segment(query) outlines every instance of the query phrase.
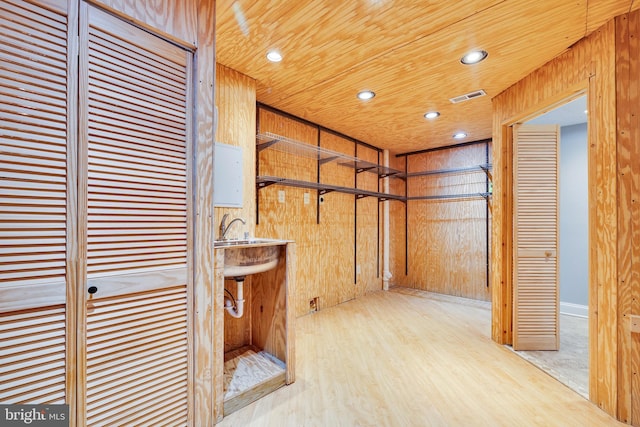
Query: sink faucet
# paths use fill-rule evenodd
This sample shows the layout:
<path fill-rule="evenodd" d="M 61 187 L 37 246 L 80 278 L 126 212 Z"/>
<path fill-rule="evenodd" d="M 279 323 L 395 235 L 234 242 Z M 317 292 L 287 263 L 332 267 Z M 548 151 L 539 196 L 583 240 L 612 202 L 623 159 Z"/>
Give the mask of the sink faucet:
<path fill-rule="evenodd" d="M 228 218 L 229 214 L 224 214 L 220 225 L 220 240 L 224 240 L 226 239 L 226 235 L 229 229 L 234 222 L 239 221 L 243 223 L 241 224 L 246 224 L 245 220 L 239 217 L 232 219 L 227 226 L 226 222 L 227 218 Z"/>

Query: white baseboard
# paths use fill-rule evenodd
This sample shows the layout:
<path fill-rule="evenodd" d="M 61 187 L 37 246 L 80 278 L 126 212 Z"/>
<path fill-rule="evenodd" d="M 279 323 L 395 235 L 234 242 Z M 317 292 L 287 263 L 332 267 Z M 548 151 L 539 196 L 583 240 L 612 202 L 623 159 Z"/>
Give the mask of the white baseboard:
<path fill-rule="evenodd" d="M 588 318 L 588 306 L 584 305 L 574 304 L 572 303 L 560 302 L 560 313 L 573 316 L 580 317 Z"/>

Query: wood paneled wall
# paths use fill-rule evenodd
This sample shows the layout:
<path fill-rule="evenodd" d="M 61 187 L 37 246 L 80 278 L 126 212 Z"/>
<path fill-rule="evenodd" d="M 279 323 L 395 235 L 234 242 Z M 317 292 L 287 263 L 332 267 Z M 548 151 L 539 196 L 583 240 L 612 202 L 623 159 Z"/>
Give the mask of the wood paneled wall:
<path fill-rule="evenodd" d="M 316 222 L 316 216 L 318 199 L 314 191 L 305 189 L 273 185 L 258 191 L 258 223 L 256 227 L 256 234 L 261 237 L 278 238 L 297 241 L 298 269 L 296 273 L 296 287 L 293 308 L 297 316 L 307 313 L 309 309 L 309 299 L 319 297 L 320 308 L 336 304 L 330 303 L 323 284 L 324 259 L 321 253 L 322 247 L 320 242 L 321 228 Z M 279 176 L 308 181 L 316 181 L 318 172 L 316 161 L 277 151 L 265 150 L 259 154 L 259 175 Z M 259 132 L 270 132 L 312 145 L 316 145 L 318 138 L 317 129 L 297 121 L 285 118 L 269 111 L 260 109 L 258 113 Z M 337 272 L 333 273 L 336 281 L 341 275 L 339 264 L 335 263 Z M 278 202 L 279 192 L 283 192 L 284 202 Z M 309 204 L 304 204 L 305 193 L 309 194 Z"/>
<path fill-rule="evenodd" d="M 493 290 L 492 338 L 500 343 L 510 343 L 512 338 L 511 219 L 511 175 L 512 171 L 511 126 L 583 92 L 588 94 L 589 126 L 589 204 L 590 250 L 589 254 L 590 378 L 590 399 L 607 412 L 624 422 L 640 425 L 639 401 L 640 397 L 639 373 L 640 357 L 638 334 L 630 331 L 630 316 L 640 313 L 640 260 L 637 255 L 640 221 L 638 202 L 640 175 L 637 159 L 639 143 L 638 100 L 638 59 L 640 55 L 638 44 L 639 12 L 634 12 L 611 21 L 561 55 L 494 98 L 494 186 L 493 209 L 494 220 L 492 249 L 494 262 L 491 274 Z"/>
<path fill-rule="evenodd" d="M 221 65 L 216 64 L 216 84 L 215 99 L 218 110 L 218 124 L 216 132 L 216 142 L 242 147 L 243 153 L 243 208 L 215 208 L 216 225 L 215 234 L 218 238 L 220 222 L 224 214 L 229 214 L 227 224 L 234 218 L 239 217 L 245 220 L 247 224 L 235 223 L 230 230 L 228 237 L 242 237 L 245 231 L 253 235 L 255 231 L 255 217 L 256 213 L 255 200 L 255 130 L 256 116 L 255 112 L 256 98 L 256 83 L 254 79 Z"/>
<path fill-rule="evenodd" d="M 311 258 L 298 264 L 301 268 L 312 263 L 314 258 L 319 267 L 317 287 L 313 286 L 307 288 L 307 297 L 299 301 L 302 305 L 314 296 L 314 290 L 319 298 L 320 308 L 330 307 L 355 298 L 354 260 L 356 248 L 354 244 L 356 217 L 356 206 L 353 195 L 335 192 L 331 192 L 322 196 L 319 212 L 319 224 L 314 225 L 318 230 L 314 244 L 315 250 Z M 320 182 L 345 187 L 353 187 L 355 182 L 355 174 L 352 168 L 342 166 L 337 162 L 328 162 L 320 167 Z M 320 130 L 319 142 L 322 147 L 351 156 L 355 156 L 355 146 L 339 136 Z"/>
<path fill-rule="evenodd" d="M 459 197 L 450 199 L 408 200 L 406 205 L 409 230 L 407 244 L 408 269 L 406 275 L 398 274 L 393 282 L 398 285 L 480 300 L 490 300 L 490 289 L 487 285 L 487 202 L 482 197 L 468 198 Z M 480 169 L 473 171 L 453 172 L 407 177 L 407 197 L 462 195 L 486 192 L 487 174 Z M 453 148 L 406 155 L 408 174 L 430 171 L 438 171 L 478 166 L 487 164 L 487 143 L 481 143 Z"/>
<path fill-rule="evenodd" d="M 621 16 L 616 19 L 616 80 L 617 151 L 618 235 L 618 308 L 617 312 L 619 361 L 618 372 L 619 414 L 621 419 L 629 421 L 636 426 L 640 426 L 640 333 L 631 331 L 631 317 L 640 315 L 640 140 L 640 43 L 640 10 L 631 14 Z"/>
<path fill-rule="evenodd" d="M 357 199 L 354 195 L 336 192 L 321 195 L 315 190 L 276 185 L 272 185 L 258 191 L 258 224 L 256 228 L 257 236 L 295 240 L 297 244 L 297 265 L 294 309 L 297 316 L 309 313 L 311 300 L 318 297 L 318 309 L 327 308 L 360 296 L 366 292 L 382 289 L 379 240 L 379 202 L 374 198 Z M 336 162 L 328 162 L 319 167 L 316 160 L 281 151 L 266 149 L 259 153 L 259 175 L 274 176 L 320 183 L 378 191 L 377 175 L 365 172 L 356 175 L 355 169 L 341 165 Z M 258 108 L 258 129 L 260 133 L 270 132 L 299 142 L 321 147 L 374 162 L 378 162 L 378 150 L 311 124 L 266 108 Z M 309 202 L 305 204 L 305 193 Z"/>

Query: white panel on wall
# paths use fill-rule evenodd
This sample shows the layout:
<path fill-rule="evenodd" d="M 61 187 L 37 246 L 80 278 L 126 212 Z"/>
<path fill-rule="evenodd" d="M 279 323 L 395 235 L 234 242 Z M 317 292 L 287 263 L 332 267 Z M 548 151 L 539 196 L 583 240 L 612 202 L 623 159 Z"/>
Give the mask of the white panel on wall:
<path fill-rule="evenodd" d="M 214 206 L 219 207 L 229 207 L 242 208 L 243 204 L 243 156 L 242 147 L 225 144 L 217 142 L 215 146 L 214 185 Z"/>

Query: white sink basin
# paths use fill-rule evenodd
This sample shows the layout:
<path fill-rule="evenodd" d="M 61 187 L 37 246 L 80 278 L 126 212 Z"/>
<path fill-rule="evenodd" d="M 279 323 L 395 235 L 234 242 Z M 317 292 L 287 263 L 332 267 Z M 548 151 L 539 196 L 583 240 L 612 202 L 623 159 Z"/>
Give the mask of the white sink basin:
<path fill-rule="evenodd" d="M 250 239 L 248 240 L 237 240 L 215 241 L 214 247 L 225 249 L 224 258 L 224 268 L 223 273 L 225 277 L 242 277 L 253 274 L 264 272 L 272 269 L 276 267 L 278 263 L 281 245 L 276 243 L 280 241 L 265 239 Z"/>

